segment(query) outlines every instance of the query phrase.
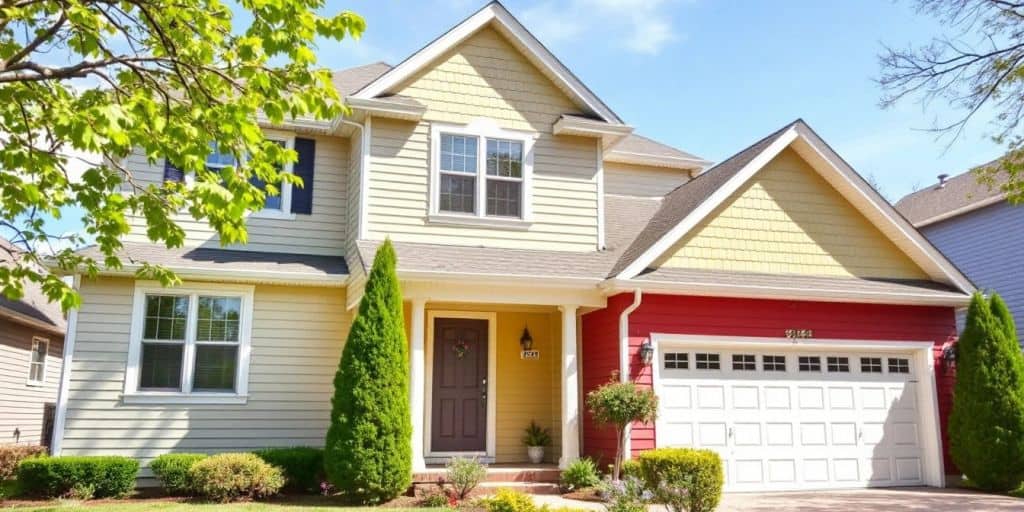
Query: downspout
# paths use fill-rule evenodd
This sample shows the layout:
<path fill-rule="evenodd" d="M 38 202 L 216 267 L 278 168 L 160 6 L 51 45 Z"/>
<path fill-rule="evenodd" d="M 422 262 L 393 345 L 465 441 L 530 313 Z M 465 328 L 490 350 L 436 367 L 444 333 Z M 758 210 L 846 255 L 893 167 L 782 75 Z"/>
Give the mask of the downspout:
<path fill-rule="evenodd" d="M 620 360 L 620 382 L 625 383 L 630 381 L 630 373 L 629 362 L 630 358 L 629 349 L 629 315 L 633 312 L 641 305 L 642 299 L 642 291 L 638 287 L 634 292 L 633 302 L 622 311 L 619 318 Z M 631 459 L 631 425 L 626 427 L 624 446 L 623 461 Z"/>
<path fill-rule="evenodd" d="M 360 170 L 358 186 L 360 191 L 359 206 L 360 210 L 357 216 L 357 223 L 355 237 L 360 238 L 364 228 L 362 211 L 365 206 L 364 203 L 366 199 L 362 195 L 363 187 L 363 183 L 366 179 L 366 171 L 363 164 L 364 159 L 363 156 L 367 150 L 366 145 L 365 129 L 364 125 L 341 117 L 339 120 L 343 124 L 351 126 L 359 130 L 360 143 L 359 166 Z"/>

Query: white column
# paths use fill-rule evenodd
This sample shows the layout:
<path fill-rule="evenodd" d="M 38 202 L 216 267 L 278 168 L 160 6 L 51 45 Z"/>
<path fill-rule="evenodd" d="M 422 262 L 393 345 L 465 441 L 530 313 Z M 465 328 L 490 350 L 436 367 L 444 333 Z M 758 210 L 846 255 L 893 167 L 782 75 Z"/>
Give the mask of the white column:
<path fill-rule="evenodd" d="M 577 322 L 576 313 L 579 306 L 573 305 L 558 306 L 562 313 L 561 366 L 561 416 L 562 432 L 561 455 L 559 462 L 559 467 L 565 469 L 569 463 L 579 458 L 579 431 L 580 425 L 579 394 L 579 374 L 577 354 Z"/>
<path fill-rule="evenodd" d="M 421 471 L 426 469 L 424 452 L 425 390 L 425 299 L 419 298 L 412 300 L 411 316 L 410 385 L 410 407 L 412 422 L 412 463 L 413 471 Z"/>

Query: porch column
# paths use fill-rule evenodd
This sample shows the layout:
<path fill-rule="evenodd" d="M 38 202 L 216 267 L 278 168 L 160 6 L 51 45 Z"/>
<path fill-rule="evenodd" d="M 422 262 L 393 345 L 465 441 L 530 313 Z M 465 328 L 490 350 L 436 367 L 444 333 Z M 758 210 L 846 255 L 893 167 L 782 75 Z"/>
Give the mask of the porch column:
<path fill-rule="evenodd" d="M 559 463 L 559 467 L 564 469 L 570 463 L 579 457 L 579 425 L 580 421 L 579 402 L 579 376 L 577 354 L 577 305 L 564 305 L 558 307 L 562 314 L 561 323 L 562 328 L 561 353 L 561 424 L 562 431 L 561 456 Z"/>
<path fill-rule="evenodd" d="M 416 298 L 411 301 L 410 380 L 410 408 L 412 423 L 412 471 L 422 471 L 426 469 L 424 454 L 425 388 L 425 307 L 426 300 L 422 298 Z"/>

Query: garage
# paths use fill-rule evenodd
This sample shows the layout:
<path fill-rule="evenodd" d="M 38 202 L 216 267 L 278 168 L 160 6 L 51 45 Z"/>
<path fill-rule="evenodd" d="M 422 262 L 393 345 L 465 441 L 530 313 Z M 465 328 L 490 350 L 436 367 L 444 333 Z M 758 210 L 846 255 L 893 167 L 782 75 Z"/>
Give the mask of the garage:
<path fill-rule="evenodd" d="M 708 448 L 717 452 L 723 458 L 727 491 L 746 491 L 942 485 L 941 446 L 938 436 L 934 370 L 930 342 L 830 340 L 718 337 L 651 334 L 657 357 L 652 367 L 654 389 L 661 400 L 656 429 L 656 445 Z"/>

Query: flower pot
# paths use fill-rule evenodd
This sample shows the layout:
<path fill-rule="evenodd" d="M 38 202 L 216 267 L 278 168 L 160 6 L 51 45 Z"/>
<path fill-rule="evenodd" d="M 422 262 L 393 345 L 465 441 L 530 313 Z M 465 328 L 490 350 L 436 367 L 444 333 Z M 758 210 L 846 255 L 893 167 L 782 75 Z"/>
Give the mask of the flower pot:
<path fill-rule="evenodd" d="M 544 458 L 545 448 L 542 446 L 527 446 L 527 454 L 529 459 L 531 463 L 538 464 L 542 462 Z"/>

